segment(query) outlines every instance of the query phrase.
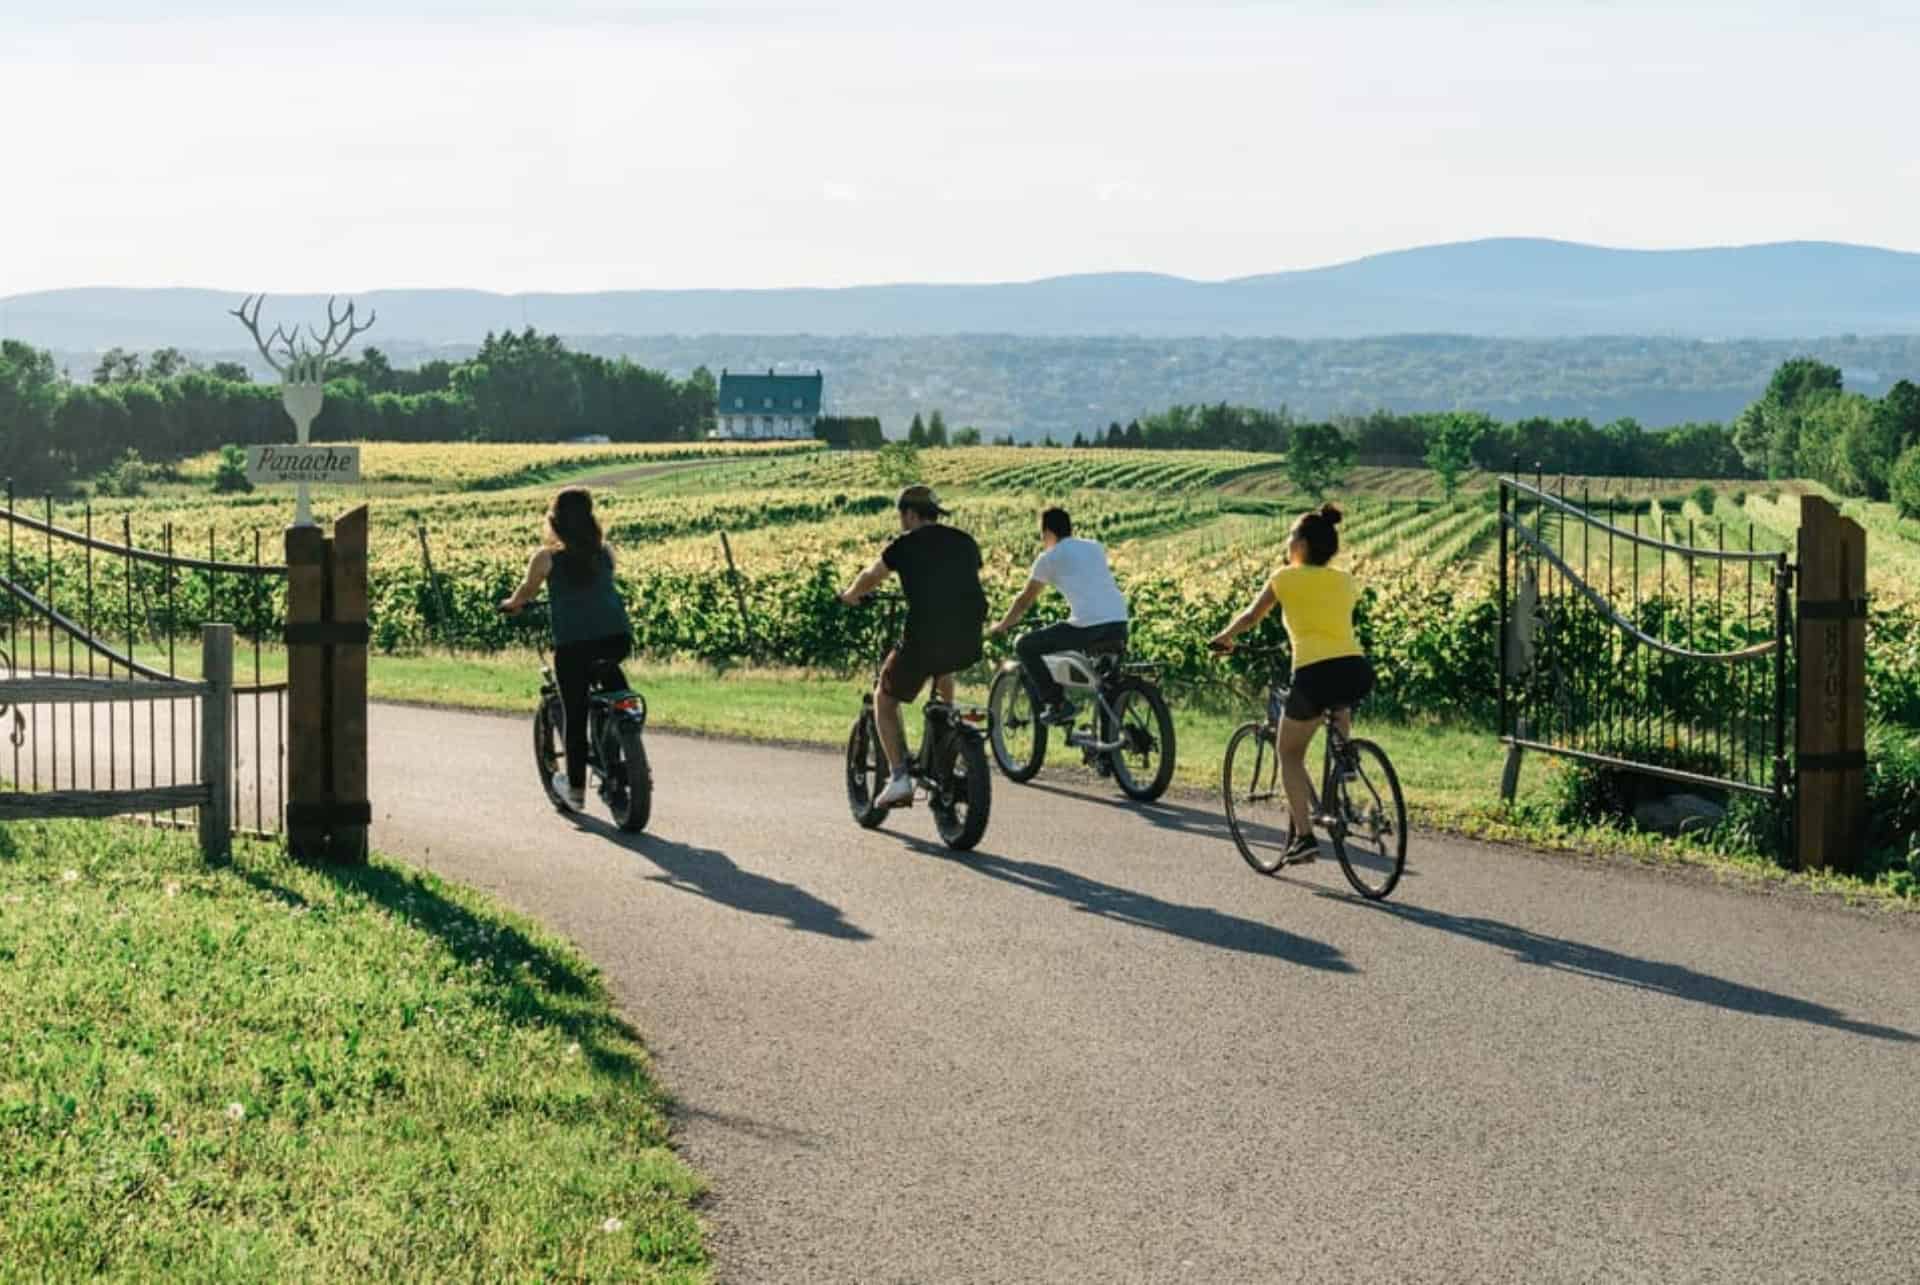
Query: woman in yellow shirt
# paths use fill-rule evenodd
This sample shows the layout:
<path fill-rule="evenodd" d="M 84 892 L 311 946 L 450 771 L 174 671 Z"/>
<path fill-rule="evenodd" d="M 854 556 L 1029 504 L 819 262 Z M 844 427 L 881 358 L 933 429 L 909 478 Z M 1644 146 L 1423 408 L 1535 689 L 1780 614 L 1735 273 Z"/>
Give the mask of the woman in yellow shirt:
<path fill-rule="evenodd" d="M 1338 552 L 1341 511 L 1330 503 L 1300 516 L 1289 532 L 1288 565 L 1275 572 L 1254 601 L 1209 642 L 1219 652 L 1232 652 L 1237 636 L 1257 626 L 1277 605 L 1281 607 L 1294 661 L 1291 687 L 1278 732 L 1278 752 L 1295 835 L 1285 855 L 1289 862 L 1312 861 L 1317 855 L 1309 803 L 1311 787 L 1305 758 L 1322 719 L 1333 710 L 1343 733 L 1351 735 L 1351 709 L 1373 689 L 1376 674 L 1358 642 L 1352 622 L 1358 591 L 1352 575 L 1327 565 Z"/>

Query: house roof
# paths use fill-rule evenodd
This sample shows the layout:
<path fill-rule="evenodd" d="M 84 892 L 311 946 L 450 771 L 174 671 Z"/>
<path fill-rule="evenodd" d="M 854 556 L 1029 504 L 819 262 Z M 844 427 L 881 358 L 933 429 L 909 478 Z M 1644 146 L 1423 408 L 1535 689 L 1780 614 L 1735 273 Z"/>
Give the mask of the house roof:
<path fill-rule="evenodd" d="M 818 415 L 821 409 L 823 376 L 817 371 L 810 375 L 752 374 L 737 374 L 723 370 L 719 384 L 716 410 L 719 415 L 751 413 L 755 414 Z"/>

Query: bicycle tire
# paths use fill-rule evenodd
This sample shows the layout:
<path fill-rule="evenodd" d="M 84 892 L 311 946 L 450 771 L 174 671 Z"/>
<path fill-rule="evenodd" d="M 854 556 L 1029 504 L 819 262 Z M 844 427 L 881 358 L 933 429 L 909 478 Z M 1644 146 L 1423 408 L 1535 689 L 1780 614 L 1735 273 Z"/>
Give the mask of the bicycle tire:
<path fill-rule="evenodd" d="M 1228 742 L 1222 769 L 1222 796 L 1229 829 L 1238 852 L 1252 869 L 1266 875 L 1275 875 L 1285 863 L 1285 850 L 1291 838 L 1291 819 L 1280 774 L 1276 740 L 1268 724 L 1254 720 L 1238 727 Z M 1245 791 L 1241 790 L 1242 769 L 1245 776 Z"/>
<path fill-rule="evenodd" d="M 1108 759 L 1116 781 L 1128 798 L 1142 802 L 1152 802 L 1162 796 L 1170 785 L 1175 771 L 1176 737 L 1171 711 L 1157 686 L 1137 678 L 1127 678 L 1117 685 L 1115 698 L 1112 702 L 1119 725 L 1116 733 L 1123 738 L 1131 738 L 1133 730 L 1128 727 L 1126 715 L 1134 699 L 1143 701 L 1154 723 L 1150 737 L 1159 756 L 1154 773 L 1142 780 L 1128 763 L 1129 750 L 1125 748 L 1108 752 Z"/>
<path fill-rule="evenodd" d="M 854 820 L 864 829 L 877 828 L 887 815 L 887 809 L 874 806 L 873 801 L 884 787 L 888 775 L 871 710 L 864 710 L 851 727 L 845 758 L 846 786 L 849 808 Z"/>
<path fill-rule="evenodd" d="M 1040 719 L 1031 686 L 1025 675 L 1017 669 L 1003 669 L 994 679 L 989 695 L 989 735 L 994 759 L 1001 772 L 1013 783 L 1027 783 L 1038 773 L 1044 763 L 1048 744 L 1048 727 Z M 1030 752 L 1024 759 L 1017 757 L 1007 742 L 1008 726 L 1022 722 L 1013 716 L 1024 707 L 1024 727 L 1032 730 Z"/>
<path fill-rule="evenodd" d="M 563 736 L 564 716 L 558 696 L 548 696 L 536 709 L 533 721 L 533 747 L 536 770 L 542 791 L 556 811 L 564 812 L 571 811 L 553 787 L 553 778 L 560 771 L 563 760 Z"/>
<path fill-rule="evenodd" d="M 653 783 L 640 727 L 624 724 L 617 729 L 615 740 L 620 756 L 619 765 L 608 767 L 608 780 L 615 785 L 609 793 L 609 804 L 617 826 L 622 832 L 637 833 L 644 830 L 650 818 L 653 792 Z"/>
<path fill-rule="evenodd" d="M 952 730 L 949 743 L 943 750 L 941 769 L 932 807 L 937 829 L 943 841 L 951 850 L 964 851 L 973 849 L 984 835 L 991 812 L 991 776 L 986 751 L 977 735 Z M 954 767 L 961 768 L 959 789 L 953 789 Z M 959 807 L 939 802 L 942 795 L 953 798 Z"/>
<path fill-rule="evenodd" d="M 1336 855 L 1351 886 L 1368 900 L 1381 900 L 1392 892 L 1404 871 L 1408 840 L 1405 800 L 1397 775 L 1383 749 L 1367 739 L 1348 742 L 1353 767 L 1335 774 L 1334 798 L 1328 801 L 1329 829 Z M 1356 783 L 1364 793 L 1355 796 Z"/>

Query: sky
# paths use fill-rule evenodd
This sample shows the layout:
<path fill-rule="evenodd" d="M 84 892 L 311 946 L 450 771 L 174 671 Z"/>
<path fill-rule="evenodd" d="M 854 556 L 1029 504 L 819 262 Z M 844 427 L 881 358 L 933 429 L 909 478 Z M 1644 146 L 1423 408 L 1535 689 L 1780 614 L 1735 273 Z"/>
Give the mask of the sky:
<path fill-rule="evenodd" d="M 1325 0 L 1162 3 L 1139 0 L 652 4 L 623 0 L 345 0 L 300 7 L 218 0 L 0 0 L 0 295 L 74 286 L 191 286 L 276 292 L 450 286 L 509 291 L 1007 281 L 1089 271 L 1140 270 L 1214 279 L 1320 265 L 1413 245 L 1516 234 L 1649 248 L 1818 238 L 1920 251 L 1919 2 L 1622 4 L 1560 0 Z"/>

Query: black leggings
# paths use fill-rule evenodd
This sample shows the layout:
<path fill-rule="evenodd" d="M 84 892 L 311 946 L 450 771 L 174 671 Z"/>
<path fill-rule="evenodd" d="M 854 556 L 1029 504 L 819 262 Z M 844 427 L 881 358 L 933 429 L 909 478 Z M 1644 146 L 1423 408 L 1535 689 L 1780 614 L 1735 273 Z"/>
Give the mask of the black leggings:
<path fill-rule="evenodd" d="M 624 634 L 586 641 L 557 645 L 554 652 L 554 670 L 563 705 L 566 766 L 569 787 L 574 790 L 584 790 L 587 771 L 587 718 L 589 694 L 597 671 L 602 675 L 602 688 L 606 690 L 624 689 L 627 684 L 617 665 L 629 655 L 632 640 Z"/>

